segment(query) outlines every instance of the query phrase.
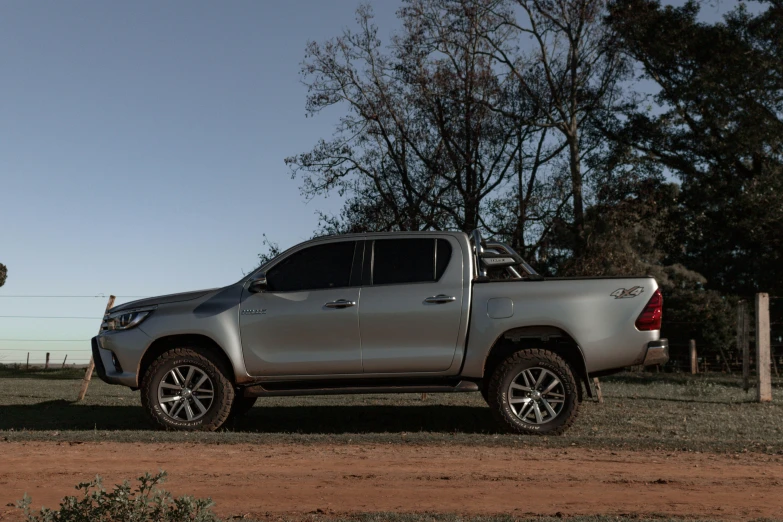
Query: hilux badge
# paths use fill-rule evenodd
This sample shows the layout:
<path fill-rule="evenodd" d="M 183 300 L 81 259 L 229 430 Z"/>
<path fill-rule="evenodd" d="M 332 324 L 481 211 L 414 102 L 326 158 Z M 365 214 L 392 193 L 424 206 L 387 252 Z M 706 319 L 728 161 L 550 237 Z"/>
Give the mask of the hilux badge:
<path fill-rule="evenodd" d="M 610 295 L 616 299 L 631 298 L 635 297 L 639 295 L 643 292 L 643 287 L 639 286 L 635 286 L 628 289 L 620 288 L 612 292 Z"/>

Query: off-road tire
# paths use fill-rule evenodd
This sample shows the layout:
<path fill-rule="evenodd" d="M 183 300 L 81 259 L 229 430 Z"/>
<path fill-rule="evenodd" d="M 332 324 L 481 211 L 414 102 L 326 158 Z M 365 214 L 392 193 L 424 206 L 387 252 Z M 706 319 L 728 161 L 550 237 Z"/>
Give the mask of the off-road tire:
<path fill-rule="evenodd" d="M 141 400 L 143 408 L 154 425 L 160 429 L 179 431 L 215 431 L 225 424 L 230 415 L 235 395 L 228 368 L 207 350 L 197 346 L 183 348 L 176 348 L 165 352 L 152 362 L 143 376 L 141 386 Z M 192 421 L 177 420 L 170 417 L 160 407 L 157 396 L 159 383 L 169 371 L 180 365 L 188 365 L 195 366 L 207 374 L 214 384 L 214 399 L 207 412 L 203 417 Z"/>
<path fill-rule="evenodd" d="M 570 367 L 563 359 L 553 352 L 543 349 L 525 349 L 512 354 L 495 368 L 489 382 L 487 393 L 487 399 L 494 416 L 503 428 L 514 433 L 536 435 L 559 435 L 566 431 L 576 420 L 579 408 L 578 393 L 578 386 Z M 555 418 L 542 424 L 537 424 L 523 421 L 514 412 L 509 403 L 508 390 L 511 383 L 523 370 L 536 367 L 543 368 L 555 374 L 561 382 L 565 393 L 565 397 L 562 409 Z"/>
<path fill-rule="evenodd" d="M 242 392 L 237 392 L 234 399 L 229 418 L 232 419 L 237 419 L 247 414 L 255 404 L 258 398 L 256 397 L 245 397 L 238 394 Z"/>

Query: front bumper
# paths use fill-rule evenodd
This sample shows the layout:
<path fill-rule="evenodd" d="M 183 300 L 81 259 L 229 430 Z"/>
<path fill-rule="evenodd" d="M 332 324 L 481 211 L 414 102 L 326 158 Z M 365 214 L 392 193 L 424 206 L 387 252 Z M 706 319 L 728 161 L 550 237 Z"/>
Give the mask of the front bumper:
<path fill-rule="evenodd" d="M 665 364 L 669 359 L 669 344 L 667 339 L 661 339 L 649 342 L 647 345 L 647 350 L 643 365 L 646 366 Z"/>
<path fill-rule="evenodd" d="M 93 337 L 91 341 L 92 354 L 95 367 L 95 371 L 97 372 L 99 378 L 105 382 L 110 383 L 107 379 L 106 367 L 102 356 L 101 351 L 98 345 L 98 337 Z"/>
<path fill-rule="evenodd" d="M 141 343 L 144 339 L 138 336 L 147 337 L 133 329 L 134 334 L 121 336 L 111 335 L 100 335 L 92 338 L 91 345 L 95 369 L 100 379 L 109 384 L 114 384 L 128 386 L 133 388 L 138 387 L 138 381 L 136 373 L 145 345 Z M 130 340 L 130 343 L 118 342 L 121 340 Z M 120 366 L 115 365 L 113 357 L 117 360 Z M 128 344 L 135 349 L 126 349 Z"/>

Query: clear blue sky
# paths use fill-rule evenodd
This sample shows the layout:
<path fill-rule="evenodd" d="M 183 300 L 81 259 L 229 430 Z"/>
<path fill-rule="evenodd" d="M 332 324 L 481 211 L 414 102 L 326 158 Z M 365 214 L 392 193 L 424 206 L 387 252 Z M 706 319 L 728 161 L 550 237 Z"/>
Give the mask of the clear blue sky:
<path fill-rule="evenodd" d="M 234 1 L 156 1 L 112 2 L 89 0 L 74 2 L 17 0 L 0 4 L 0 261 L 8 266 L 9 278 L 0 295 L 153 295 L 230 284 L 256 265 L 263 232 L 286 247 L 309 237 L 317 224 L 316 210 L 337 210 L 341 203 L 336 199 L 305 202 L 282 160 L 287 156 L 308 150 L 319 137 L 329 136 L 338 112 L 305 119 L 306 88 L 300 83 L 299 70 L 307 41 L 328 39 L 353 23 L 358 0 Z M 99 327 L 95 320 L 37 320 L 0 317 L 0 338 L 57 339 L 88 339 Z M 21 299 L 0 297 L 0 315 L 102 316 L 104 299 Z M 85 343 L 24 343 L 0 341 L 0 358 L 7 361 L 27 356 L 22 350 L 68 349 L 87 358 Z M 395 28 L 398 0 L 383 0 L 374 6 L 383 37 Z"/>
<path fill-rule="evenodd" d="M 285 248 L 309 237 L 317 224 L 316 210 L 338 210 L 338 198 L 305 203 L 282 160 L 287 156 L 308 150 L 318 138 L 328 136 L 340 111 L 305 119 L 306 88 L 300 83 L 299 70 L 307 40 L 324 40 L 353 25 L 358 0 L 295 0 L 282 2 L 189 0 L 114 2 L 87 0 L 76 2 L 15 0 L 0 3 L 0 261 L 9 267 L 9 278 L 0 295 L 94 295 L 147 296 L 230 284 L 256 265 L 263 232 Z M 96 319 L 26 319 L 0 317 L 0 339 L 88 339 L 96 332 L 105 299 L 0 298 L 0 316 L 84 316 Z M 30 351 L 57 350 L 55 360 L 69 352 L 69 360 L 87 360 L 87 342 L 52 343 L 0 341 L 0 361 L 20 360 Z M 400 0 L 372 1 L 384 41 L 398 25 L 394 15 Z M 705 13 L 708 20 L 735 4 L 724 0 Z"/>

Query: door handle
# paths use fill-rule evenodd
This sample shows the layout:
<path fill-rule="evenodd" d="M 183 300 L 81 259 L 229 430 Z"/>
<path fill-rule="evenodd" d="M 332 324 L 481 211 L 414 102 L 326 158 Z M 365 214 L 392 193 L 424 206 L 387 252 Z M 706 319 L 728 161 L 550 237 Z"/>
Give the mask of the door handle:
<path fill-rule="evenodd" d="M 438 295 L 429 297 L 424 300 L 425 303 L 436 304 L 440 304 L 452 302 L 456 301 L 456 297 L 452 296 L 448 296 L 443 294 Z"/>
<path fill-rule="evenodd" d="M 356 306 L 356 302 L 343 299 L 341 299 L 334 301 L 325 303 L 324 307 L 331 308 L 339 309 Z"/>

